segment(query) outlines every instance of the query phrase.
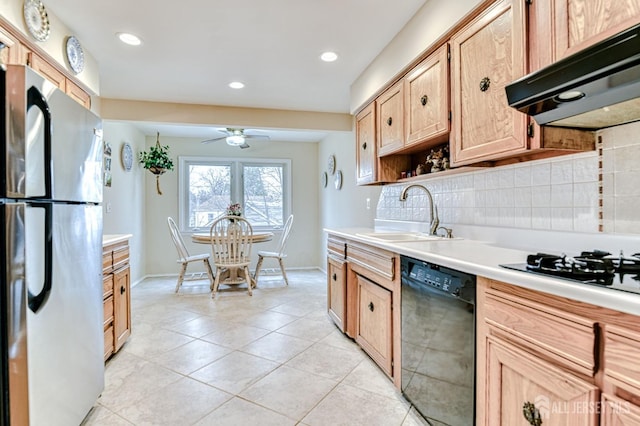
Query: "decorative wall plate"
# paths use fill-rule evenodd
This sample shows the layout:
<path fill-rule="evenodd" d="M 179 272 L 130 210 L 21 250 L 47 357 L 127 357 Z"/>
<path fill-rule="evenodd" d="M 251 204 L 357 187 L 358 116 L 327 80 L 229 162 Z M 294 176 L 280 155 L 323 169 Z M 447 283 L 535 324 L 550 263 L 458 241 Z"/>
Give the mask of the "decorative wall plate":
<path fill-rule="evenodd" d="M 328 183 L 328 177 L 327 172 L 323 172 L 321 176 L 321 179 L 322 187 L 326 188 Z"/>
<path fill-rule="evenodd" d="M 121 159 L 123 167 L 125 171 L 129 171 L 132 169 L 133 163 L 133 151 L 131 145 L 128 143 L 124 143 L 122 146 L 121 155 Z"/>
<path fill-rule="evenodd" d="M 334 155 L 330 155 L 328 158 L 328 173 L 331 175 L 333 175 L 335 171 L 336 163 L 335 157 Z"/>
<path fill-rule="evenodd" d="M 343 178 L 342 173 L 341 171 L 337 171 L 334 180 L 334 185 L 337 190 L 340 190 L 342 186 L 342 182 Z"/>
<path fill-rule="evenodd" d="M 26 0 L 24 4 L 23 13 L 24 18 L 27 29 L 34 38 L 39 41 L 46 41 L 50 35 L 50 22 L 44 4 L 39 0 Z"/>
<path fill-rule="evenodd" d="M 71 68 L 74 73 L 78 74 L 83 71 L 84 67 L 84 55 L 83 50 L 79 42 L 75 36 L 71 36 L 67 38 L 66 45 L 66 53 L 67 59 Z"/>

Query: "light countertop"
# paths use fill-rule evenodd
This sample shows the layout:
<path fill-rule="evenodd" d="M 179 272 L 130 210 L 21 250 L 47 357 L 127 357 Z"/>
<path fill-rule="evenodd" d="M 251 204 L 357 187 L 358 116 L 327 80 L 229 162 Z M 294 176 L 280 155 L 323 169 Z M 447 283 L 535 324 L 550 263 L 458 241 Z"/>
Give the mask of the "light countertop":
<path fill-rule="evenodd" d="M 134 235 L 130 234 L 107 234 L 103 235 L 103 246 L 113 244 L 127 240 L 128 240 Z"/>
<path fill-rule="evenodd" d="M 530 252 L 502 247 L 490 242 L 468 239 L 460 239 L 427 241 L 393 242 L 382 241 L 359 235 L 374 232 L 373 228 L 340 228 L 336 229 L 325 229 L 325 232 L 385 249 L 393 252 L 476 275 L 559 296 L 640 316 L 640 295 L 591 285 L 582 284 L 560 279 L 506 269 L 499 266 L 499 264 L 524 263 Z"/>

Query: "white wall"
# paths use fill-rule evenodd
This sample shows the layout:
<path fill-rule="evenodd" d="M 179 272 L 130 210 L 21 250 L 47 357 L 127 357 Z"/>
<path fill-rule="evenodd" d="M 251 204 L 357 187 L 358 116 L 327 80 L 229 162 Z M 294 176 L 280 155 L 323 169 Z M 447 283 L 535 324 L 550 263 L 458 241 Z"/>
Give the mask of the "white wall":
<path fill-rule="evenodd" d="M 146 239 L 145 268 L 148 274 L 177 274 L 176 252 L 170 237 L 166 221 L 168 216 L 178 219 L 178 156 L 201 156 L 223 158 L 275 158 L 290 159 L 292 166 L 292 212 L 295 218 L 287 248 L 288 256 L 284 264 L 289 268 L 317 267 L 321 243 L 318 230 L 320 211 L 318 201 L 319 180 L 318 175 L 318 143 L 304 143 L 269 141 L 250 141 L 251 148 L 244 150 L 226 145 L 223 141 L 206 145 L 201 144 L 201 139 L 187 138 L 172 138 L 160 136 L 160 144 L 170 146 L 170 155 L 174 159 L 175 169 L 161 176 L 160 181 L 163 196 L 156 193 L 155 177 L 145 170 L 143 179 L 146 190 L 145 205 L 146 211 L 144 215 Z M 254 266 L 257 259 L 256 250 L 275 250 L 279 234 L 273 241 L 254 246 L 252 257 Z M 189 235 L 184 235 L 185 241 L 193 254 L 210 251 L 209 246 L 191 243 Z M 264 267 L 269 268 L 278 267 L 274 260 L 265 261 Z M 147 147 L 155 143 L 155 136 L 146 138 Z M 194 265 L 193 271 L 201 271 L 198 265 Z"/>
<path fill-rule="evenodd" d="M 52 57 L 58 63 L 68 70 L 70 74 L 74 74 L 70 69 L 66 60 L 66 37 L 73 35 L 73 31 L 57 18 L 50 8 L 45 5 L 50 23 L 51 32 L 48 40 L 41 42 L 36 42 L 34 38 L 29 33 L 24 22 L 23 14 L 24 0 L 0 0 L 0 14 L 30 40 Z M 99 94 L 99 75 L 98 64 L 90 52 L 83 46 L 85 69 L 75 77 L 86 85 L 94 93 Z M 92 110 L 99 111 L 99 106 L 97 102 L 92 102 Z M 79 40 L 81 44 L 83 40 Z"/>
<path fill-rule="evenodd" d="M 145 238 L 145 191 L 143 177 L 143 169 L 135 162 L 131 171 L 126 172 L 122 166 L 120 155 L 123 143 L 128 142 L 132 147 L 135 155 L 145 147 L 145 136 L 130 124 L 109 122 L 105 121 L 103 125 L 104 129 L 104 140 L 110 144 L 112 149 L 111 162 L 112 187 L 104 187 L 103 200 L 104 234 L 131 234 L 130 247 L 131 281 L 135 283 L 144 277 L 146 273 L 144 256 L 146 243 Z M 109 205 L 111 210 L 107 212 Z"/>
<path fill-rule="evenodd" d="M 350 110 L 353 114 L 358 110 L 378 91 L 386 85 L 405 68 L 460 20 L 465 15 L 479 4 L 482 0 L 429 0 L 424 5 L 353 83 L 351 87 L 350 104 Z"/>
<path fill-rule="evenodd" d="M 332 134 L 321 142 L 319 148 L 318 166 L 319 170 L 318 175 L 327 170 L 327 159 L 332 153 L 336 157 L 336 170 L 341 170 L 343 175 L 343 183 L 341 191 L 334 188 L 334 176 L 329 176 L 329 182 L 326 188 L 320 188 L 319 204 L 321 208 L 320 223 L 319 229 L 320 233 L 319 242 L 321 246 L 320 256 L 317 264 L 324 269 L 326 265 L 326 235 L 323 231 L 324 227 L 335 228 L 360 226 L 373 227 L 376 209 L 381 190 L 381 186 L 356 186 L 356 163 L 355 136 L 353 132 Z M 371 207 L 367 210 L 366 201 L 369 197 Z"/>

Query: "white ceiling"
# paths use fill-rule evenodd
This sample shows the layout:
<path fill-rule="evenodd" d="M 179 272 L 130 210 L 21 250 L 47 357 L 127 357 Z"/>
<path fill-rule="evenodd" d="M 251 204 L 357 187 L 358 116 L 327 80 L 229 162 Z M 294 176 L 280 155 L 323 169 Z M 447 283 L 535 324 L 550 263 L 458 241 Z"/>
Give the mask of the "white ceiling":
<path fill-rule="evenodd" d="M 99 64 L 101 96 L 107 98 L 311 111 L 348 113 L 350 85 L 427 0 L 404 0 L 392 2 L 388 0 L 188 0 L 178 9 L 172 3 L 154 0 L 119 0 L 101 1 L 45 0 L 46 7 L 64 22 Z M 159 131 L 175 136 L 213 137 L 212 128 L 183 127 L 166 125 Z M 143 46 L 133 47 L 122 44 L 116 37 L 116 32 L 130 32 L 142 37 Z M 326 50 L 338 52 L 339 60 L 330 64 L 320 61 L 319 55 Z M 229 89 L 228 82 L 243 81 L 247 87 L 241 90 Z M 154 135 L 159 126 L 142 126 L 142 130 Z M 215 127 L 226 126 L 218 122 Z"/>

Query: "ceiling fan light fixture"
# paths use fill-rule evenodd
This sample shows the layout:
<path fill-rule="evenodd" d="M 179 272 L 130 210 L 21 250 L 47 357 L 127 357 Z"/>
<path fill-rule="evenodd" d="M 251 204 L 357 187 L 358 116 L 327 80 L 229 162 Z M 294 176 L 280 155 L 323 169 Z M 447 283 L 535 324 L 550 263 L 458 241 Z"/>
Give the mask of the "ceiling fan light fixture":
<path fill-rule="evenodd" d="M 226 143 L 231 146 L 237 146 L 244 145 L 245 143 L 245 137 L 242 135 L 231 135 L 227 137 L 226 138 Z"/>

